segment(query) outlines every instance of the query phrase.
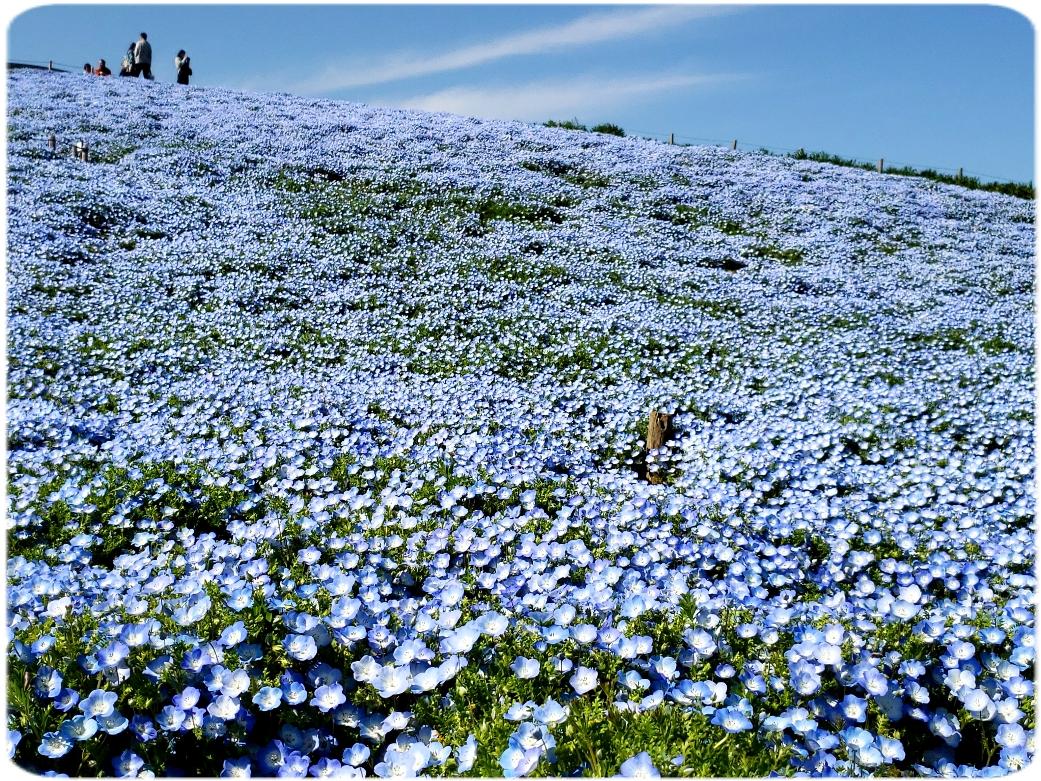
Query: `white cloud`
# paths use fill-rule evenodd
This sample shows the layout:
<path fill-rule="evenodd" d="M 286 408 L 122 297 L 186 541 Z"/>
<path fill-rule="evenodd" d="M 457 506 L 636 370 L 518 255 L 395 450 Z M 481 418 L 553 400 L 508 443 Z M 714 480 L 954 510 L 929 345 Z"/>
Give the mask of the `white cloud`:
<path fill-rule="evenodd" d="M 287 91 L 303 94 L 320 94 L 445 72 L 479 65 L 514 56 L 540 54 L 608 41 L 628 38 L 673 27 L 693 19 L 731 12 L 727 7 L 672 5 L 584 15 L 565 24 L 506 35 L 486 42 L 431 55 L 400 52 L 380 62 L 344 62 L 331 64 L 308 79 L 286 86 Z"/>
<path fill-rule="evenodd" d="M 540 81 L 504 86 L 456 87 L 400 100 L 383 100 L 375 102 L 409 108 L 491 118 L 537 121 L 549 118 L 568 118 L 581 114 L 606 111 L 623 103 L 628 105 L 663 92 L 710 86 L 739 79 L 741 76 L 684 74 L 658 75 L 648 74 L 624 78 L 607 79 L 589 76 L 567 81 Z"/>

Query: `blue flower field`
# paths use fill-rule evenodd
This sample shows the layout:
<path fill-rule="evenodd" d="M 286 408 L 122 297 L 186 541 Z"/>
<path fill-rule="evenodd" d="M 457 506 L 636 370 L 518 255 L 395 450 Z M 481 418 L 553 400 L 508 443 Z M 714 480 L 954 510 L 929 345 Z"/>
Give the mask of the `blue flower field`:
<path fill-rule="evenodd" d="M 327 101 L 25 71 L 8 75 L 7 748 L 15 763 L 38 774 L 80 776 L 531 776 L 1002 775 L 1026 766 L 1034 755 L 1034 202 L 806 160 Z M 664 444 L 645 452 L 651 411 L 668 420 Z M 75 141 L 89 144 L 87 162 L 70 154 Z"/>

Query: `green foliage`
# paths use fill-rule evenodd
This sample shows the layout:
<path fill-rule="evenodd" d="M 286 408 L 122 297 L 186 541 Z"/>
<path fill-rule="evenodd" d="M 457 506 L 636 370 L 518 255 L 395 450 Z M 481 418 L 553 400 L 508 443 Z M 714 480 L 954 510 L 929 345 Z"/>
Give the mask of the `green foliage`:
<path fill-rule="evenodd" d="M 884 173 L 898 175 L 919 177 L 942 183 L 958 185 L 969 189 L 996 192 L 1028 200 L 1035 200 L 1035 189 L 1032 183 L 1010 182 L 983 182 L 975 177 L 946 174 L 930 169 L 919 169 L 905 166 L 884 168 Z M 877 170 L 877 164 L 859 161 L 823 152 L 807 152 L 802 148 L 789 155 L 793 158 L 800 160 L 810 160 L 847 167 L 853 167 L 868 170 Z"/>
<path fill-rule="evenodd" d="M 576 118 L 568 120 L 556 120 L 550 119 L 545 122 L 543 126 L 554 128 L 560 128 L 570 130 L 583 131 L 587 131 L 588 129 L 585 125 L 580 123 Z"/>
<path fill-rule="evenodd" d="M 562 161 L 550 159 L 543 161 L 525 161 L 521 163 L 521 167 L 533 171 L 560 178 L 579 187 L 588 188 L 596 187 L 598 188 L 610 186 L 611 180 L 607 177 L 596 172 Z"/>
<path fill-rule="evenodd" d="M 595 132 L 624 137 L 625 133 L 624 129 L 617 125 L 612 123 L 601 123 L 590 128 L 590 132 Z"/>
<path fill-rule="evenodd" d="M 580 122 L 576 117 L 568 120 L 556 120 L 550 119 L 545 122 L 544 126 L 548 127 L 579 131 L 586 131 L 624 137 L 625 133 L 624 129 L 617 125 L 612 123 L 600 123 L 591 127 L 588 127 Z"/>
<path fill-rule="evenodd" d="M 772 244 L 770 245 L 756 245 L 747 251 L 748 255 L 752 257 L 773 259 L 779 261 L 785 265 L 793 266 L 802 263 L 805 256 L 802 250 L 795 248 L 782 249 L 781 247 Z"/>

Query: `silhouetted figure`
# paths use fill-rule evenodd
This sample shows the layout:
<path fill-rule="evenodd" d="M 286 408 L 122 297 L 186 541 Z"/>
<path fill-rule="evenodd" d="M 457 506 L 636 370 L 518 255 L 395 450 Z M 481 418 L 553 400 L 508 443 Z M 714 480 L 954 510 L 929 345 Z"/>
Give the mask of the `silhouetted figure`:
<path fill-rule="evenodd" d="M 129 45 L 127 51 L 122 59 L 119 76 L 134 76 L 134 57 L 135 43 L 132 41 Z"/>
<path fill-rule="evenodd" d="M 184 50 L 179 50 L 175 58 L 176 80 L 178 84 L 188 85 L 190 76 L 193 74 L 190 66 L 190 59 L 186 54 Z"/>
<path fill-rule="evenodd" d="M 107 66 L 105 59 L 99 59 L 97 66 L 95 66 L 94 71 L 94 75 L 104 77 L 111 76 L 112 72 Z"/>
<path fill-rule="evenodd" d="M 83 67 L 83 71 L 84 75 L 92 75 L 93 73 L 92 67 L 89 63 L 85 63 Z"/>
<path fill-rule="evenodd" d="M 150 81 L 154 78 L 151 71 L 152 52 L 151 47 L 147 39 L 147 34 L 142 32 L 139 39 L 136 43 L 134 49 L 134 66 L 132 74 L 135 77 L 142 75 Z"/>

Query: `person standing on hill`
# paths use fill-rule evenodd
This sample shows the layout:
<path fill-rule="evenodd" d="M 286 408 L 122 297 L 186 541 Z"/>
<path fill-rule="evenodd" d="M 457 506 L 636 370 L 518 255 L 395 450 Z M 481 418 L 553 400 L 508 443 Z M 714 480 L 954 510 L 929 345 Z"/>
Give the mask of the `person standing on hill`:
<path fill-rule="evenodd" d="M 129 45 L 127 51 L 122 60 L 119 75 L 128 77 L 134 75 L 134 57 L 135 43 L 132 41 Z"/>
<path fill-rule="evenodd" d="M 190 65 L 190 59 L 186 54 L 184 50 L 179 50 L 175 58 L 176 80 L 178 84 L 189 85 L 189 77 L 193 74 Z"/>
<path fill-rule="evenodd" d="M 147 39 L 147 34 L 142 32 L 139 39 L 136 43 L 134 49 L 134 65 L 133 76 L 144 75 L 144 78 L 151 80 L 154 78 L 151 71 L 152 52 L 151 47 Z"/>

